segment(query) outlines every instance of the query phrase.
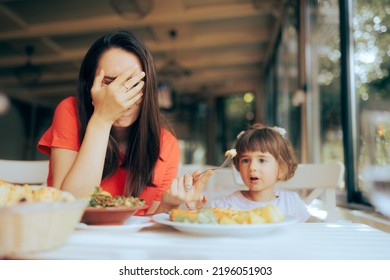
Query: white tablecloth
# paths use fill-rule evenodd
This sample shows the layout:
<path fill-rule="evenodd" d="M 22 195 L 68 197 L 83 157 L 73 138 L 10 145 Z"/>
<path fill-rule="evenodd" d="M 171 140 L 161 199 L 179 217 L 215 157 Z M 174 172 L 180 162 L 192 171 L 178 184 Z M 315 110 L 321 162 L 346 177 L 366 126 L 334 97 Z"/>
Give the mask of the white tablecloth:
<path fill-rule="evenodd" d="M 127 259 L 147 260 L 154 259 L 168 260 L 177 259 L 203 260 L 212 259 L 226 260 L 231 259 L 249 259 L 287 260 L 291 259 L 304 260 L 308 259 L 321 260 L 349 259 L 378 260 L 382 259 L 390 260 L 390 234 L 378 230 L 363 224 L 347 223 L 334 224 L 316 223 L 307 223 L 303 224 L 294 224 L 263 235 L 247 237 L 223 237 L 199 236 L 182 233 L 168 226 L 157 224 L 137 232 L 111 231 L 76 230 L 62 247 L 50 251 L 9 256 L 9 258 L 26 259 Z"/>

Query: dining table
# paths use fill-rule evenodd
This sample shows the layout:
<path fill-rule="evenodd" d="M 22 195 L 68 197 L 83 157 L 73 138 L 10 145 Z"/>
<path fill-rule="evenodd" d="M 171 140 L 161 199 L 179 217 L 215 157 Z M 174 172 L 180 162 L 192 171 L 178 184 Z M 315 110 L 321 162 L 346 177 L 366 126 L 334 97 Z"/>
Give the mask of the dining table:
<path fill-rule="evenodd" d="M 196 229 L 197 225 L 190 225 L 197 230 L 183 230 L 166 223 L 157 222 L 151 217 L 138 217 L 145 220 L 135 229 L 130 226 L 105 226 L 96 227 L 79 224 L 63 245 L 48 251 L 18 253 L 6 257 L 10 259 L 70 260 L 216 260 L 390 260 L 390 234 L 367 225 L 348 221 L 332 223 L 290 223 L 265 231 L 260 226 L 258 230 L 246 231 L 246 225 L 237 225 L 233 227 L 227 227 L 225 231 L 214 231 L 215 225 L 206 225 L 200 230 Z M 235 232 L 229 232 L 231 228 L 235 228 Z"/>

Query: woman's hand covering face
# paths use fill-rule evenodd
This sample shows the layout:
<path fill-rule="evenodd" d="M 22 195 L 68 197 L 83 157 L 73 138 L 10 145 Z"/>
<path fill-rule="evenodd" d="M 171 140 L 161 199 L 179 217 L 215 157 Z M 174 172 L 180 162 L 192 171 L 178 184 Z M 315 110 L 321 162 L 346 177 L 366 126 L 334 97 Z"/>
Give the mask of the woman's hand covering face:
<path fill-rule="evenodd" d="M 138 117 L 140 110 L 136 104 L 142 101 L 145 74 L 142 70 L 142 63 L 137 55 L 124 49 L 116 48 L 110 48 L 103 53 L 99 59 L 93 85 L 91 89 L 91 95 L 94 106 L 93 118 L 97 119 L 105 125 L 112 125 L 125 127 L 131 125 Z"/>
<path fill-rule="evenodd" d="M 138 69 L 137 65 L 128 69 L 116 77 L 106 77 L 103 69 L 101 69 L 95 78 L 91 93 L 94 106 L 94 112 L 100 116 L 103 120 L 112 124 L 125 114 L 130 109 L 139 105 L 142 101 L 144 81 L 141 81 L 146 74 Z"/>

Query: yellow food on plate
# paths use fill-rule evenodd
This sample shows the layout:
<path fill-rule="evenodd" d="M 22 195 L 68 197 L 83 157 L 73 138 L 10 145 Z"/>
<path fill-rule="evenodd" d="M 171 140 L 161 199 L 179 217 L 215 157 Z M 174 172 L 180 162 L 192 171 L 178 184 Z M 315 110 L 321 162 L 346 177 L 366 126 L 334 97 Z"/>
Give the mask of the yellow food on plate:
<path fill-rule="evenodd" d="M 260 216 L 264 218 L 266 222 L 278 222 L 283 221 L 285 217 L 284 216 L 282 212 L 275 206 L 274 205 L 270 205 L 270 206 L 257 209 L 262 213 L 259 213 Z"/>
<path fill-rule="evenodd" d="M 194 211 L 179 209 L 175 209 L 170 212 L 170 221 L 190 223 L 211 224 L 257 224 L 282 222 L 285 218 L 280 209 L 273 205 L 269 205 L 264 207 L 255 208 L 248 210 L 240 210 L 229 208 L 215 208 L 203 209 L 199 211 Z"/>
<path fill-rule="evenodd" d="M 237 153 L 236 149 L 231 149 L 225 152 L 225 157 L 231 156 L 234 157 L 238 154 Z"/>
<path fill-rule="evenodd" d="M 71 202 L 76 199 L 70 193 L 64 192 L 52 187 L 43 186 L 35 185 L 17 185 L 0 180 L 0 207 L 5 206 L 13 205 L 21 203 L 42 202 Z"/>
<path fill-rule="evenodd" d="M 198 217 L 199 213 L 196 211 L 192 211 L 179 209 L 175 209 L 171 211 L 170 216 L 170 220 L 180 222 L 198 223 Z"/>

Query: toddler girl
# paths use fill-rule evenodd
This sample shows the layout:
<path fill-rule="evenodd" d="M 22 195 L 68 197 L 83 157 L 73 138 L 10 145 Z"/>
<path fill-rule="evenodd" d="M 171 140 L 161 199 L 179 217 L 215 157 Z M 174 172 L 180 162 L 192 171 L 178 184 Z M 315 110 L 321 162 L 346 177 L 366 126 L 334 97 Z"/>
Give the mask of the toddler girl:
<path fill-rule="evenodd" d="M 236 145 L 237 156 L 233 159 L 235 167 L 239 171 L 241 178 L 248 190 L 237 191 L 229 195 L 211 202 L 212 207 L 232 208 L 246 210 L 271 204 L 277 206 L 285 215 L 294 217 L 300 222 L 306 222 L 310 217 L 307 207 L 296 192 L 279 190 L 275 188 L 275 184 L 279 181 L 284 181 L 289 179 L 294 175 L 297 165 L 293 149 L 289 141 L 284 137 L 285 131 L 283 128 L 275 127 L 268 127 L 261 124 L 255 124 L 248 130 L 239 134 Z"/>

